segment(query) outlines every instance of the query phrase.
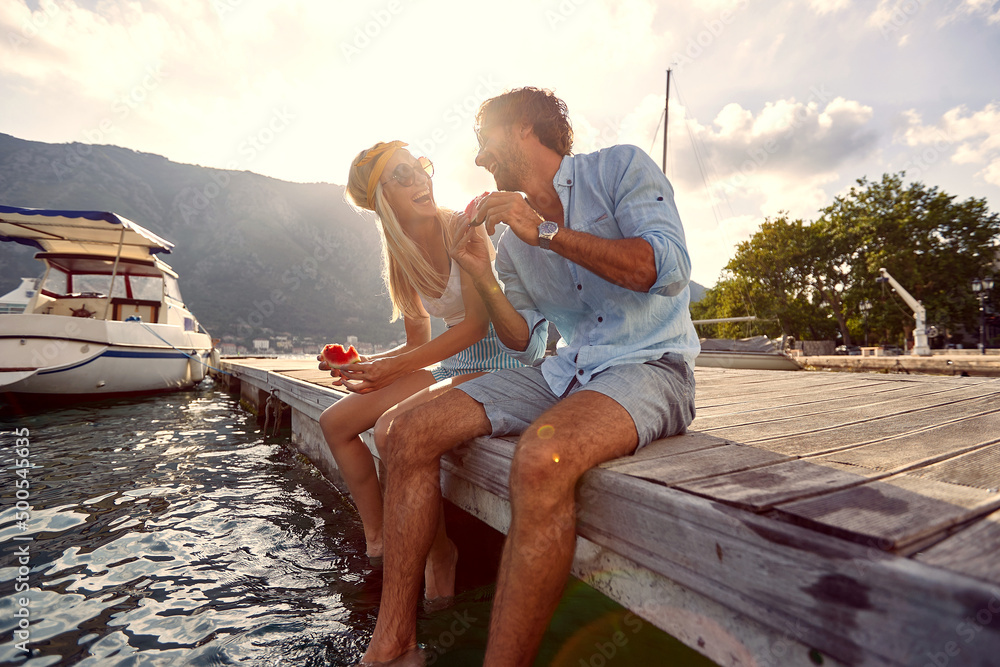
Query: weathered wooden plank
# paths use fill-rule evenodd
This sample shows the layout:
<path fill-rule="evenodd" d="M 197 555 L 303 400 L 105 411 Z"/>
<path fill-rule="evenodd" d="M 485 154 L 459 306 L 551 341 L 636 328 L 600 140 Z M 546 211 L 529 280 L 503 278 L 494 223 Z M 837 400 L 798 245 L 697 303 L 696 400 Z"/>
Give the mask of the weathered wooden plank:
<path fill-rule="evenodd" d="M 946 404 L 935 394 L 906 400 L 903 405 L 888 401 L 875 402 L 867 406 L 810 415 L 808 419 L 788 419 L 718 428 L 698 428 L 708 433 L 746 444 L 756 443 L 765 446 L 767 441 L 790 436 L 862 423 L 875 418 L 906 414 L 917 408 Z M 978 402 L 954 402 L 954 419 L 966 415 L 977 414 L 986 410 L 982 399 Z M 838 447 L 844 444 L 832 441 L 837 435 L 836 431 L 831 431 L 828 435 L 831 440 L 831 447 Z M 995 410 L 997 398 L 992 398 L 994 405 Z"/>
<path fill-rule="evenodd" d="M 668 485 L 674 485 L 685 481 L 698 479 L 765 466 L 790 459 L 788 457 L 750 446 L 728 444 L 719 446 L 652 459 L 635 461 L 621 460 L 613 469 L 618 472 Z"/>
<path fill-rule="evenodd" d="M 760 396 L 751 391 L 726 398 L 718 398 L 704 397 L 696 392 L 699 417 L 713 417 L 732 414 L 751 413 L 758 411 L 776 410 L 802 405 L 812 405 L 832 400 L 850 400 L 857 397 L 869 396 L 874 393 L 904 391 L 911 387 L 885 381 L 881 382 L 861 381 L 863 382 L 843 385 L 834 392 L 829 388 L 819 387 L 805 391 L 799 391 L 792 393 L 777 393 Z"/>
<path fill-rule="evenodd" d="M 779 505 L 775 510 L 801 525 L 863 543 L 879 543 L 890 549 L 898 550 L 949 528 L 1000 508 L 1000 492 L 964 484 L 970 468 L 996 466 L 1000 459 L 1000 446 L 989 445 L 953 459 L 818 497 Z"/>
<path fill-rule="evenodd" d="M 741 426 L 751 423 L 761 423 L 792 419 L 802 420 L 813 415 L 858 409 L 878 405 L 896 405 L 896 412 L 928 405 L 939 405 L 983 395 L 982 389 L 955 387 L 922 387 L 918 385 L 892 385 L 846 388 L 832 394 L 827 390 L 767 401 L 747 403 L 740 406 L 731 406 L 729 410 L 717 408 L 708 414 L 700 412 L 690 427 L 701 430 L 709 430 L 730 426 Z"/>
<path fill-rule="evenodd" d="M 694 431 L 689 431 L 684 434 L 661 439 L 652 442 L 634 454 L 604 463 L 601 467 L 613 469 L 621 465 L 628 465 L 643 461 L 720 446 L 733 443 L 724 439 Z"/>
<path fill-rule="evenodd" d="M 930 406 L 897 415 L 890 415 L 849 424 L 781 437 L 756 440 L 752 444 L 783 454 L 795 456 L 817 456 L 857 446 L 918 432 L 951 420 L 958 416 L 950 403 L 939 406 Z M 975 402 L 974 406 L 992 407 L 989 402 L 997 399 L 990 398 Z"/>
<path fill-rule="evenodd" d="M 764 512 L 779 503 L 795 499 L 806 498 L 866 483 L 870 478 L 841 467 L 822 465 L 807 459 L 782 462 L 769 466 L 698 480 L 678 483 L 676 488 L 755 512 Z"/>
<path fill-rule="evenodd" d="M 820 391 L 825 388 L 832 391 L 842 386 L 853 384 L 857 382 L 849 376 L 830 376 L 824 377 L 807 375 L 791 374 L 789 380 L 750 383 L 726 384 L 706 388 L 698 386 L 696 377 L 696 391 L 700 391 L 701 400 L 710 405 L 747 401 L 762 400 L 768 397 L 794 396 L 800 393 Z"/>
<path fill-rule="evenodd" d="M 914 556 L 917 560 L 988 581 L 1000 587 L 1000 518 L 1000 510 L 978 520 L 927 550 Z"/>
<path fill-rule="evenodd" d="M 955 637 L 955 625 L 990 601 L 992 592 L 985 584 L 860 545 L 853 544 L 798 527 L 733 509 L 672 489 L 608 471 L 589 471 L 580 490 L 581 506 L 578 532 L 588 539 L 775 628 L 796 626 L 798 639 L 849 664 L 921 664 L 927 652 L 935 653 Z M 963 653 L 969 664 L 986 664 L 1000 647 L 1000 634 L 994 633 Z"/>
<path fill-rule="evenodd" d="M 966 455 L 951 458 L 936 465 L 916 469 L 909 473 L 914 476 L 982 489 L 996 494 L 1000 489 L 1000 444 L 994 444 Z M 993 442 L 1000 442 L 1000 432 L 993 432 Z"/>
<path fill-rule="evenodd" d="M 818 457 L 813 460 L 831 462 L 863 468 L 878 472 L 893 472 L 917 465 L 923 465 L 983 446 L 1000 438 L 1000 412 L 974 413 L 970 415 L 968 411 L 982 409 L 985 404 L 995 408 L 995 402 L 970 401 L 952 406 L 956 417 L 963 417 L 950 422 L 874 443 L 854 447 Z"/>
<path fill-rule="evenodd" d="M 887 439 L 826 455 L 806 458 L 799 461 L 781 462 L 758 469 L 676 484 L 678 488 L 757 512 L 762 512 L 780 504 L 848 488 L 912 468 L 923 466 L 981 447 L 996 440 L 1000 431 L 1000 413 L 992 412 Z"/>

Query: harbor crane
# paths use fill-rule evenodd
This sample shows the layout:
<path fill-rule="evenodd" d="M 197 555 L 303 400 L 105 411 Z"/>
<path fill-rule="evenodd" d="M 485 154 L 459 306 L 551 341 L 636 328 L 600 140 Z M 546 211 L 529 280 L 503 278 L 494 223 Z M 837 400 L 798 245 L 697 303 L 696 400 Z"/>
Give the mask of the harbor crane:
<path fill-rule="evenodd" d="M 888 282 L 913 311 L 915 320 L 913 356 L 931 356 L 928 340 L 926 321 L 926 311 L 921 302 L 917 300 L 894 279 L 885 268 L 879 268 L 880 275 L 879 282 Z"/>

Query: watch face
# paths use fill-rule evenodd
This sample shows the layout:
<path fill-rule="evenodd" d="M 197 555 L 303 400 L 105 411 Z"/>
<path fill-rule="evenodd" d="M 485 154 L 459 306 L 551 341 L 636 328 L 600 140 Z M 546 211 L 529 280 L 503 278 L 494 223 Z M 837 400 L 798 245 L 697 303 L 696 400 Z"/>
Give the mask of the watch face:
<path fill-rule="evenodd" d="M 557 223 L 550 221 L 544 221 L 539 225 L 538 230 L 540 235 L 545 234 L 549 235 L 553 234 L 558 231 L 558 227 Z"/>

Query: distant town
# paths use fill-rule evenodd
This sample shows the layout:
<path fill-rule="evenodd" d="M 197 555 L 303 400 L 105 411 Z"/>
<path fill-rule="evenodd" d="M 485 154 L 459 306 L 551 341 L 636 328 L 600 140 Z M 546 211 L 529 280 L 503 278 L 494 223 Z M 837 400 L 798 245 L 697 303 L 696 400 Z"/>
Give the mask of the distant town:
<path fill-rule="evenodd" d="M 393 341 L 386 345 L 377 346 L 369 342 L 359 341 L 358 336 L 347 336 L 344 341 L 321 340 L 311 336 L 301 337 L 288 333 L 273 333 L 263 330 L 260 335 L 248 339 L 233 335 L 225 335 L 220 339 L 216 346 L 222 356 L 312 356 L 317 354 L 326 343 L 339 342 L 345 345 L 353 345 L 362 356 L 399 346 L 403 341 Z"/>

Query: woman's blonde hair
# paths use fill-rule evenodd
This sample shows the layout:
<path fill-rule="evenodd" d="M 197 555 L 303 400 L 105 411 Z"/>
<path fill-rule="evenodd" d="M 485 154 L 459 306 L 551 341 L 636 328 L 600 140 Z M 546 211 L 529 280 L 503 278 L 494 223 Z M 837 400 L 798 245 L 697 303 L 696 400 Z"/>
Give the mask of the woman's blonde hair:
<path fill-rule="evenodd" d="M 442 276 L 436 272 L 415 242 L 403 231 L 396 214 L 385 197 L 381 181 L 376 185 L 373 201 L 374 207 L 369 205 L 367 187 L 372 170 L 376 163 L 375 159 L 359 165 L 372 149 L 367 149 L 360 152 L 352 162 L 346 191 L 349 199 L 356 208 L 374 211 L 381 223 L 378 227 L 382 245 L 382 275 L 390 296 L 393 308 L 391 321 L 397 320 L 400 315 L 415 318 L 423 316 L 418 308 L 419 298 L 418 293 L 424 295 L 441 293 L 447 286 L 448 276 Z M 452 222 L 455 214 L 438 206 L 437 217 L 445 233 L 446 243 L 450 244 L 454 226 Z"/>

